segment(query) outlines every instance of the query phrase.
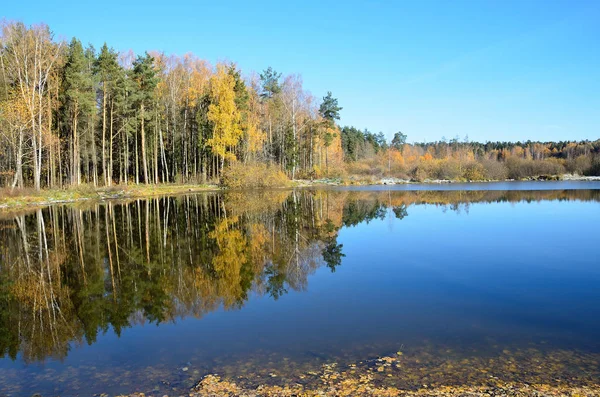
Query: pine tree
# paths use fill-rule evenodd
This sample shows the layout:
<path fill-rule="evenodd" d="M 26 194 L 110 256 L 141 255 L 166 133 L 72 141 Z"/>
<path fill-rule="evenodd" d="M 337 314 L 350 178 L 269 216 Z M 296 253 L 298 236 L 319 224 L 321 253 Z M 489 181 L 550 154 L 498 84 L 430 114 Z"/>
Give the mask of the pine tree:
<path fill-rule="evenodd" d="M 269 67 L 261 73 L 260 77 L 262 84 L 262 90 L 261 97 L 265 99 L 270 99 L 272 98 L 281 91 L 281 87 L 279 81 L 281 77 L 281 73 L 277 73 L 272 67 Z"/>
<path fill-rule="evenodd" d="M 406 143 L 407 135 L 403 134 L 402 132 L 398 131 L 394 136 L 391 143 L 391 146 L 396 149 L 402 151 L 402 146 Z"/>
<path fill-rule="evenodd" d="M 117 54 L 113 49 L 109 49 L 106 42 L 102 47 L 94 66 L 96 74 L 99 80 L 98 95 L 100 99 L 102 110 L 102 135 L 101 142 L 102 171 L 104 184 L 109 186 L 112 184 L 113 162 L 113 141 L 114 135 L 113 131 L 114 116 L 113 118 L 116 85 L 120 69 L 117 59 Z M 109 144 L 108 165 L 107 167 L 106 140 L 107 131 L 109 134 Z"/>
<path fill-rule="evenodd" d="M 328 149 L 337 135 L 334 131 L 335 126 L 335 121 L 340 119 L 339 113 L 343 108 L 338 105 L 338 100 L 332 96 L 332 92 L 328 92 L 327 96 L 323 97 L 323 101 L 319 108 L 319 113 L 324 120 L 325 128 L 323 136 L 324 145 L 326 149 L 326 168 L 328 168 Z"/>
<path fill-rule="evenodd" d="M 77 185 L 81 184 L 81 151 L 80 138 L 82 134 L 79 128 L 80 122 L 88 117 L 94 110 L 94 101 L 93 80 L 91 72 L 87 66 L 86 57 L 80 41 L 75 38 L 73 38 L 68 48 L 67 58 L 63 73 L 63 95 L 64 125 L 69 132 L 70 140 L 70 167 L 71 173 L 70 178 L 71 184 Z"/>
<path fill-rule="evenodd" d="M 140 130 L 142 157 L 142 166 L 145 184 L 149 183 L 145 128 L 146 116 L 146 109 L 151 105 L 155 88 L 158 82 L 158 79 L 153 64 L 154 58 L 145 52 L 145 56 L 139 56 L 134 63 L 132 76 L 133 80 L 136 84 L 135 88 L 134 99 L 135 103 L 139 109 Z"/>
<path fill-rule="evenodd" d="M 334 120 L 340 120 L 339 112 L 344 108 L 338 106 L 338 100 L 332 97 L 332 93 L 328 91 L 327 96 L 323 97 L 323 101 L 319 108 L 319 112 L 322 118 L 329 124 L 328 127 L 333 127 Z"/>

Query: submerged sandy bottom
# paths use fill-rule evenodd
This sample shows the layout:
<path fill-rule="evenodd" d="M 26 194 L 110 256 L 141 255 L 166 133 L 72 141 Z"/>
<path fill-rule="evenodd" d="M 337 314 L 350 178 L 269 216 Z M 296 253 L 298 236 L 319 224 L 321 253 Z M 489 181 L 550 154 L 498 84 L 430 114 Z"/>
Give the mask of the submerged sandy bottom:
<path fill-rule="evenodd" d="M 132 396 L 191 396 L 195 397 L 218 396 L 466 396 L 600 396 L 600 354 L 579 352 L 568 350 L 554 350 L 547 352 L 532 348 L 511 351 L 505 350 L 492 354 L 465 356 L 463 352 L 431 350 L 407 351 L 397 351 L 390 355 L 352 363 L 326 363 L 318 367 L 303 365 L 291 361 L 263 363 L 252 361 L 242 365 L 223 367 L 216 373 L 205 374 L 186 387 L 163 387 L 148 391 L 128 394 Z M 184 367 L 189 383 L 198 372 Z"/>

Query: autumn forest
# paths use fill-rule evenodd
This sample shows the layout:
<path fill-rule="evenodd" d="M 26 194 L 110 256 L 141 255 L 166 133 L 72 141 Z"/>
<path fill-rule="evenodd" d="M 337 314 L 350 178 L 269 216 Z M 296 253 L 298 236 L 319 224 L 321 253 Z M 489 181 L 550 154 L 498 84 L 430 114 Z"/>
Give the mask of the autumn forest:
<path fill-rule="evenodd" d="M 100 49 L 84 45 L 75 37 L 69 42 L 56 39 L 45 24 L 27 26 L 19 22 L 3 22 L 0 40 L 0 186 L 11 188 L 59 188 L 82 185 L 103 186 L 139 184 L 219 182 L 228 170 L 240 165 L 247 171 L 258 167 L 280 176 L 279 180 L 339 177 L 353 180 L 392 177 L 422 181 L 429 179 L 467 180 L 502 180 L 566 174 L 600 175 L 600 140 L 573 142 L 471 142 L 466 138 L 441 139 L 437 142 L 408 144 L 406 134 L 398 131 L 388 143 L 384 134 L 337 124 L 342 106 L 331 92 L 316 98 L 305 89 L 299 74 L 283 75 L 269 66 L 260 72 L 245 73 L 234 63 L 224 62 L 214 65 L 191 54 L 179 56 L 150 51 L 136 56 L 132 51 L 118 52 L 105 43 Z"/>

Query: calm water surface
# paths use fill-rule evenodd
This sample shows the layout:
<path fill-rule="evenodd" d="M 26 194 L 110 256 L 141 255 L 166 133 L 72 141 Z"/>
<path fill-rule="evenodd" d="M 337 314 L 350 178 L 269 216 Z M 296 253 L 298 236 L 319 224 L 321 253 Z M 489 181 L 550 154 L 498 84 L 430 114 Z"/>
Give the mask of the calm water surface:
<path fill-rule="evenodd" d="M 444 190 L 332 189 L 261 193 L 203 194 L 131 201 L 53 207 L 21 214 L 0 214 L 0 395 L 27 396 L 33 394 L 70 396 L 140 391 L 185 391 L 205 374 L 215 372 L 252 381 L 277 373 L 279 379 L 289 379 L 330 362 L 351 363 L 401 351 L 432 371 L 440 362 L 461 362 L 513 354 L 516 361 L 534 356 L 557 363 L 552 379 L 565 376 L 585 382 L 600 382 L 600 251 L 597 246 L 600 214 L 600 184 L 561 183 L 543 191 L 537 183 L 506 191 L 485 183 L 486 190 L 469 190 L 455 186 Z"/>

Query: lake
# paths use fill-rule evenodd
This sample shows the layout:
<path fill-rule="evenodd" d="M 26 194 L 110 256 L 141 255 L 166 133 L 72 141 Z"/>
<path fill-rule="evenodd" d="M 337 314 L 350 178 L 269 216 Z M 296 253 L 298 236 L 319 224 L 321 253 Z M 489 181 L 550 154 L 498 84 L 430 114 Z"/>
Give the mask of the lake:
<path fill-rule="evenodd" d="M 486 383 L 490 378 L 535 383 L 597 384 L 600 380 L 600 252 L 598 248 L 600 217 L 600 182 L 522 183 L 334 188 L 197 194 L 123 201 L 87 202 L 0 214 L 0 396 L 68 396 L 140 392 L 184 393 L 206 374 L 216 373 L 246 384 L 308 382 L 307 375 L 332 362 L 341 367 L 377 365 L 376 358 L 391 355 L 402 357 L 402 376 L 393 381 L 410 390 L 425 385 Z"/>

